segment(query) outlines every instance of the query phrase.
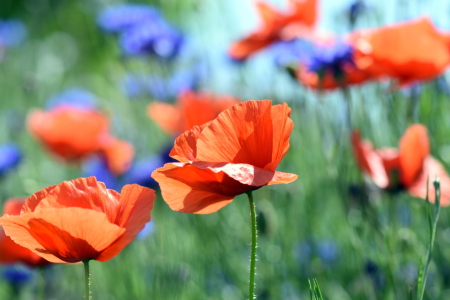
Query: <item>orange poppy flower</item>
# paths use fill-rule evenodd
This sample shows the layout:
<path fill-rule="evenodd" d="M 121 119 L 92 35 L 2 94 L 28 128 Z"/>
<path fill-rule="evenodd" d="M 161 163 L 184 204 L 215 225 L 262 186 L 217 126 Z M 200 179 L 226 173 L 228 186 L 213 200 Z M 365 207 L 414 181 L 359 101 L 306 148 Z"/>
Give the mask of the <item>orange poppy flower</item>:
<path fill-rule="evenodd" d="M 371 30 L 365 30 L 353 33 L 349 38 L 356 49 L 356 62 L 359 62 L 361 69 L 379 66 L 384 70 L 382 75 L 397 79 L 400 85 L 407 84 L 417 80 L 426 80 L 431 79 L 441 74 L 446 67 L 450 64 L 450 54 L 447 43 L 448 39 L 443 33 L 439 32 L 429 18 L 421 18 L 414 20 L 400 23 Z"/>
<path fill-rule="evenodd" d="M 173 105 L 161 102 L 154 102 L 149 105 L 147 110 L 149 117 L 159 125 L 163 131 L 171 135 L 177 135 L 197 125 L 201 125 L 214 119 L 222 111 L 240 102 L 238 98 L 230 96 L 219 96 L 204 92 L 187 91 L 180 94 L 177 99 L 177 104 Z"/>
<path fill-rule="evenodd" d="M 28 128 L 31 134 L 49 150 L 58 156 L 66 160 L 77 160 L 85 158 L 93 154 L 103 153 L 107 160 L 107 164 L 114 173 L 119 175 L 127 171 L 131 164 L 134 153 L 133 147 L 128 143 L 112 137 L 109 132 L 109 121 L 104 115 L 97 111 L 78 108 L 70 106 L 62 106 L 49 111 L 36 110 L 30 113 L 28 120 Z"/>
<path fill-rule="evenodd" d="M 125 247 L 132 242 L 138 232 L 142 230 L 145 224 L 150 221 L 150 215 L 155 197 L 154 190 L 149 189 L 135 184 L 124 186 L 120 194 L 113 190 L 106 189 L 105 185 L 92 177 L 68 181 L 40 190 L 27 199 L 19 216 L 5 215 L 0 218 L 0 223 L 6 232 L 15 242 L 54 263 L 73 263 L 92 259 L 104 262 L 114 257 Z"/>
<path fill-rule="evenodd" d="M 291 39 L 295 36 L 307 34 L 316 21 L 317 13 L 317 0 L 290 0 L 290 5 L 289 12 L 286 14 L 278 11 L 273 7 L 265 2 L 261 1 L 257 1 L 257 8 L 263 22 L 262 26 L 244 38 L 237 42 L 233 43 L 230 47 L 228 52 L 230 57 L 236 60 L 245 60 L 256 52 L 280 40 Z M 293 32 L 302 32 L 299 34 L 293 34 Z"/>
<path fill-rule="evenodd" d="M 275 170 L 289 148 L 289 138 L 293 128 L 293 121 L 289 118 L 291 110 L 286 103 L 272 106 L 272 102 L 268 100 L 257 101 L 251 100 L 236 105 L 224 111 L 215 120 L 201 126 L 197 126 L 185 132 L 176 139 L 170 155 L 181 163 L 169 163 L 153 172 L 152 177 L 159 183 L 164 199 L 172 209 L 182 212 L 204 214 L 215 212 L 232 201 L 235 196 L 268 185 L 294 182 L 298 176 L 294 174 L 279 172 Z"/>
<path fill-rule="evenodd" d="M 37 267 L 46 265 L 51 263 L 34 253 L 28 249 L 21 246 L 15 243 L 10 237 L 5 235 L 3 229 L 0 229 L 0 263 L 3 264 L 16 263 L 21 262 L 26 264 L 31 267 Z M 4 205 L 4 213 L 10 215 L 19 215 L 22 207 L 26 201 L 23 199 L 14 199 L 14 198 L 6 201 Z"/>
<path fill-rule="evenodd" d="M 430 146 L 426 127 L 420 124 L 416 124 L 409 127 L 399 142 L 399 149 L 391 148 L 383 148 L 375 150 L 370 142 L 361 140 L 360 133 L 356 131 L 352 133 L 352 144 L 355 157 L 359 166 L 364 172 L 370 176 L 376 185 L 383 189 L 397 189 L 399 188 L 406 189 L 413 197 L 426 198 L 427 178 L 430 177 L 429 192 L 429 197 L 430 201 L 434 201 L 434 190 L 432 182 L 434 177 L 439 177 L 441 181 L 441 205 L 446 206 L 450 205 L 450 178 L 441 164 L 430 155 Z"/>

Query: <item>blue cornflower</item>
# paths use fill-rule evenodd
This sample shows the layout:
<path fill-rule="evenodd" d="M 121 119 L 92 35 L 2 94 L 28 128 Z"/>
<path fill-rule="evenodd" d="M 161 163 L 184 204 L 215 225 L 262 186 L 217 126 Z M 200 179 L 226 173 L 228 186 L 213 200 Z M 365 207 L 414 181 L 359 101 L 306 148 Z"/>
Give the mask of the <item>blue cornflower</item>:
<path fill-rule="evenodd" d="M 317 73 L 319 76 L 323 76 L 328 73 L 330 73 L 336 78 L 341 78 L 344 74 L 344 68 L 346 65 L 350 65 L 354 66 L 353 55 L 354 49 L 351 45 L 344 42 L 337 42 L 331 45 L 318 46 L 317 45 L 312 55 L 306 65 L 309 71 Z"/>
<path fill-rule="evenodd" d="M 118 32 L 129 28 L 144 21 L 151 20 L 160 20 L 161 16 L 158 10 L 147 5 L 143 4 L 121 4 L 109 7 L 108 7 L 100 13 L 97 19 L 97 23 L 103 30 L 113 32 Z"/>
<path fill-rule="evenodd" d="M 26 38 L 28 33 L 26 28 L 24 24 L 20 21 L 16 19 L 10 19 L 6 20 L 0 21 L 0 45 L 5 45 L 8 47 L 15 47 L 20 45 Z"/>
<path fill-rule="evenodd" d="M 19 286 L 27 282 L 31 279 L 33 275 L 32 270 L 22 265 L 15 265 L 13 266 L 9 266 L 5 267 L 2 271 L 2 278 L 9 283 L 13 285 Z"/>
<path fill-rule="evenodd" d="M 86 90 L 79 88 L 69 88 L 53 96 L 47 101 L 46 105 L 46 109 L 50 110 L 58 107 L 67 106 L 74 107 L 80 109 L 96 109 L 97 107 L 96 98 L 93 94 Z"/>
<path fill-rule="evenodd" d="M 16 167 L 20 162 L 22 158 L 22 154 L 21 150 L 14 144 L 12 143 L 8 143 L 0 146 L 0 176 L 1 176 L 5 175 L 8 171 Z"/>
<path fill-rule="evenodd" d="M 338 257 L 338 248 L 336 242 L 330 239 L 326 239 L 328 240 L 323 240 L 317 243 L 317 252 L 322 261 L 328 264 L 330 264 L 334 262 Z"/>
<path fill-rule="evenodd" d="M 280 42 L 272 46 L 269 51 L 273 57 L 276 66 L 283 68 L 293 64 L 296 65 L 301 62 L 302 63 L 307 63 L 312 56 L 315 50 L 314 45 L 310 42 L 306 40 L 300 39 L 295 39 L 293 40 Z"/>
<path fill-rule="evenodd" d="M 120 191 L 122 186 L 119 183 L 117 176 L 112 173 L 108 167 L 104 158 L 98 157 L 92 157 L 91 159 L 87 160 L 84 164 L 82 168 L 83 177 L 87 177 L 94 176 L 96 177 L 98 181 L 105 183 L 106 187 L 110 189 L 114 189 L 115 190 Z"/>
<path fill-rule="evenodd" d="M 119 43 L 123 51 L 127 55 L 144 55 L 151 54 L 166 59 L 170 59 L 177 55 L 180 50 L 183 43 L 183 38 L 180 33 L 170 26 L 163 20 L 152 20 L 148 21 L 144 21 L 124 31 L 120 37 Z"/>

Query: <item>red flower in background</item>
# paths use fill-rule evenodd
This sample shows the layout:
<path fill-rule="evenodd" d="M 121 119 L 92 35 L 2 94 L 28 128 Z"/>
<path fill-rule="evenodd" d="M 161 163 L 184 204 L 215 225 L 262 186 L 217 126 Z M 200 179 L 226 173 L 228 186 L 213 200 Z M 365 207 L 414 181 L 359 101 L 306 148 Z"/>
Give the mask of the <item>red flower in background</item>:
<path fill-rule="evenodd" d="M 147 111 L 150 118 L 155 122 L 168 134 L 173 135 L 177 135 L 192 128 L 197 125 L 201 125 L 214 119 L 222 111 L 240 102 L 238 98 L 230 96 L 219 96 L 204 92 L 187 91 L 180 94 L 177 99 L 179 101 L 174 105 L 169 104 L 162 102 L 154 102 L 149 105 Z"/>
<path fill-rule="evenodd" d="M 118 175 L 123 173 L 130 167 L 134 153 L 133 147 L 128 143 L 112 137 L 109 132 L 109 120 L 102 114 L 94 110 L 82 109 L 70 106 L 66 106 L 56 108 L 50 111 L 36 110 L 30 113 L 27 122 L 28 128 L 31 134 L 51 152 L 61 158 L 70 161 L 83 159 L 93 154 L 103 153 L 112 172 Z"/>
<path fill-rule="evenodd" d="M 149 189 L 135 184 L 124 186 L 120 194 L 113 190 L 106 189 L 105 184 L 96 181 L 95 176 L 68 181 L 40 190 L 27 199 L 19 216 L 7 214 L 0 218 L 0 222 L 8 236 L 18 244 L 29 249 L 40 256 L 54 263 L 73 263 L 92 259 L 104 262 L 114 257 L 124 248 L 133 241 L 136 236 L 150 220 L 150 215 L 155 198 L 154 190 Z"/>
<path fill-rule="evenodd" d="M 441 181 L 441 205 L 446 206 L 450 205 L 450 178 L 441 164 L 429 154 L 430 148 L 426 127 L 420 124 L 416 124 L 409 127 L 399 142 L 399 149 L 391 148 L 383 148 L 375 150 L 370 142 L 361 140 L 360 133 L 356 131 L 352 133 L 352 144 L 355 157 L 359 166 L 364 172 L 370 176 L 376 185 L 383 189 L 392 189 L 401 188 L 406 189 L 412 196 L 426 199 L 427 178 L 430 177 L 429 190 L 429 197 L 430 201 L 434 201 L 434 190 L 432 182 L 434 177 L 439 177 Z"/>
<path fill-rule="evenodd" d="M 295 37 L 310 34 L 311 27 L 315 24 L 317 15 L 317 0 L 290 0 L 290 7 L 287 14 L 278 11 L 273 7 L 262 1 L 257 1 L 257 7 L 263 23 L 259 28 L 247 36 L 231 45 L 228 52 L 231 58 L 238 60 L 245 60 L 256 52 L 278 41 L 291 39 Z"/>
<path fill-rule="evenodd" d="M 51 263 L 38 255 L 34 253 L 28 249 L 21 246 L 17 244 L 8 236 L 6 236 L 3 229 L 0 229 L 0 264 L 20 263 L 19 262 L 27 264 L 28 266 L 35 267 L 44 266 Z M 6 201 L 4 205 L 4 214 L 13 215 L 19 215 L 22 207 L 26 201 L 23 199 L 17 199 L 13 198 Z"/>
<path fill-rule="evenodd" d="M 153 172 L 152 177 L 159 183 L 164 199 L 172 209 L 182 212 L 204 214 L 215 212 L 229 203 L 238 195 L 268 185 L 294 182 L 298 176 L 294 174 L 279 172 L 275 170 L 289 148 L 289 139 L 293 126 L 293 121 L 289 118 L 291 110 L 286 103 L 272 106 L 272 102 L 268 100 L 259 101 L 251 100 L 236 105 L 224 111 L 210 123 L 195 127 L 185 132 L 176 139 L 170 155 L 181 163 L 169 163 Z"/>
<path fill-rule="evenodd" d="M 439 32 L 429 18 L 421 18 L 414 20 L 396 24 L 389 26 L 384 26 L 377 29 L 361 31 L 353 33 L 349 38 L 355 47 L 356 51 L 355 55 L 358 68 L 364 71 L 375 67 L 383 71 L 377 75 L 384 76 L 388 76 L 398 80 L 400 85 L 407 84 L 419 80 L 428 80 L 440 75 L 443 71 L 450 63 L 450 54 L 448 44 L 448 39 L 443 33 Z"/>

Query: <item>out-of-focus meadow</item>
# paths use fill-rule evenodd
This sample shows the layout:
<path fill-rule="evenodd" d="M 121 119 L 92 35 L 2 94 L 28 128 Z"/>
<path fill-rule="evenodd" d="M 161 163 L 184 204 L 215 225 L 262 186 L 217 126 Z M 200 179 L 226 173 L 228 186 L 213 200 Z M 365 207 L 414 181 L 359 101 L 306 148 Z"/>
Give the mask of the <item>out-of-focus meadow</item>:
<path fill-rule="evenodd" d="M 287 102 L 292 109 L 293 130 L 289 150 L 277 169 L 300 175 L 295 183 L 264 187 L 254 192 L 258 216 L 259 241 L 256 283 L 257 299 L 309 299 L 308 278 L 317 278 L 325 299 L 406 299 L 415 293 L 420 262 L 426 260 L 430 233 L 426 202 L 405 191 L 382 190 L 359 168 L 352 150 L 350 126 L 360 131 L 363 139 L 371 140 L 376 148 L 389 147 L 398 148 L 399 140 L 412 123 L 421 123 L 428 129 L 431 153 L 446 169 L 450 171 L 450 91 L 444 69 L 428 78 L 413 79 L 400 86 L 395 83 L 396 79 L 370 80 L 362 84 L 323 91 L 305 86 L 292 77 L 292 60 L 281 67 L 275 60 L 291 56 L 269 45 L 243 61 L 232 60 L 227 53 L 230 45 L 256 29 L 262 22 L 252 0 L 165 0 L 144 2 L 157 9 L 167 25 L 162 26 L 167 38 L 151 49 L 139 48 L 139 38 L 149 32 L 136 32 L 135 36 L 105 31 L 99 15 L 118 1 L 99 0 L 91 1 L 3 0 L 0 10 L 0 145 L 12 144 L 20 149 L 20 163 L 11 163 L 11 153 L 0 151 L 0 163 L 15 165 L 0 171 L 0 203 L 15 197 L 25 198 L 45 187 L 80 177 L 95 175 L 110 188 L 119 189 L 124 183 L 143 182 L 158 191 L 151 222 L 129 247 L 107 263 L 91 262 L 93 299 L 246 299 L 250 249 L 250 225 L 248 204 L 245 195 L 241 195 L 219 212 L 205 215 L 185 214 L 171 210 L 163 200 L 155 182 L 150 181 L 151 171 L 163 165 L 174 138 L 148 117 L 148 104 L 158 100 L 173 104 L 179 95 L 188 89 L 238 97 L 243 100 L 269 99 L 276 103 Z M 31 136 L 27 118 L 34 109 L 51 110 L 52 106 L 62 101 L 94 106 L 109 118 L 112 136 L 133 144 L 134 154 L 132 169 L 118 177 L 102 169 L 102 161 L 95 157 L 69 164 L 50 152 Z M 372 28 L 414 19 L 427 13 L 440 30 L 450 33 L 450 1 L 431 1 L 426 5 L 418 1 L 363 1 L 353 21 L 350 17 L 351 1 L 318 0 L 316 31 L 323 37 L 345 35 L 353 30 Z M 22 265 L 1 265 L 0 299 L 80 299 L 83 294 L 83 273 L 80 265 L 56 264 L 40 269 L 31 269 Z M 450 212 L 443 206 L 438 224 L 425 292 L 425 299 L 450 299 Z M 288 9 L 288 1 L 268 1 L 283 12 Z M 297 57 L 308 54 L 309 47 L 295 49 Z M 381 46 L 389 49 L 392 45 L 387 42 Z M 416 47 L 413 39 L 408 47 Z"/>

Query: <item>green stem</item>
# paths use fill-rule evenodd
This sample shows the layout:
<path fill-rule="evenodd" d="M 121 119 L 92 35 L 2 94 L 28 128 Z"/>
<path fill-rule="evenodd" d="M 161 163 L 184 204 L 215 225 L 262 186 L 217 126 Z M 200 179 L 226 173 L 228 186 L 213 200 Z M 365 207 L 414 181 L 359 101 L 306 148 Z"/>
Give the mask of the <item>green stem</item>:
<path fill-rule="evenodd" d="M 38 299 L 40 300 L 44 300 L 45 298 L 45 267 L 40 267 L 38 268 L 39 274 L 38 293 Z"/>
<path fill-rule="evenodd" d="M 87 300 L 91 300 L 92 298 L 90 288 L 91 283 L 90 282 L 90 275 L 91 277 L 89 266 L 89 260 L 84 260 L 86 261 L 83 261 L 84 266 L 85 282 L 85 299 Z"/>
<path fill-rule="evenodd" d="M 249 199 L 250 211 L 251 215 L 252 233 L 252 239 L 250 263 L 250 267 L 249 290 L 249 300 L 256 299 L 254 291 L 255 287 L 255 282 L 256 260 L 257 237 L 256 209 L 253 198 L 252 191 L 248 191 L 247 194 Z"/>
<path fill-rule="evenodd" d="M 418 294 L 418 300 L 422 300 L 423 298 L 426 284 L 429 265 L 431 261 L 432 252 L 433 250 L 436 231 L 440 210 L 440 183 L 439 179 L 435 179 L 433 183 L 435 190 L 435 207 L 433 219 L 431 221 L 431 212 L 429 215 L 430 229 L 431 233 L 430 236 L 429 247 L 427 255 L 427 260 L 424 266 L 423 272 L 421 278 L 419 275 Z M 428 201 L 428 188 L 427 190 L 427 203 Z M 429 203 L 426 204 L 429 205 Z"/>

